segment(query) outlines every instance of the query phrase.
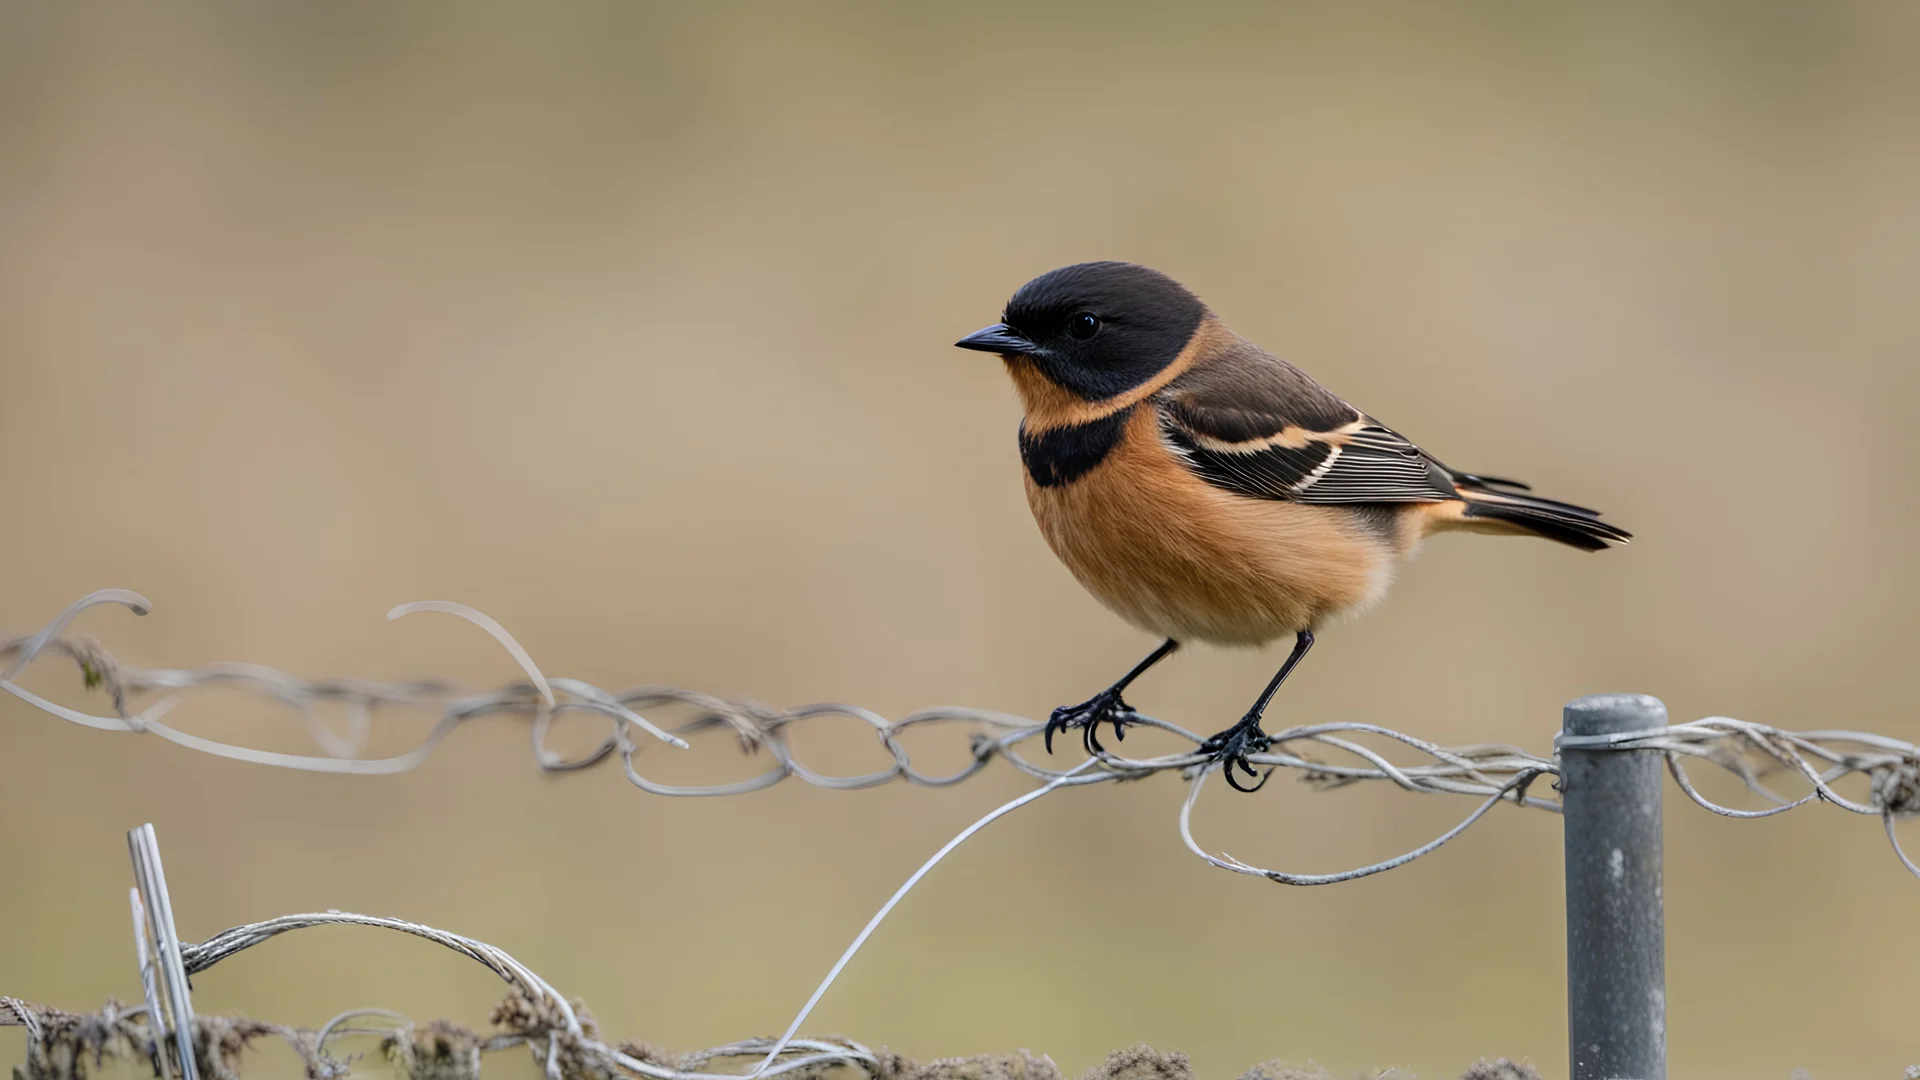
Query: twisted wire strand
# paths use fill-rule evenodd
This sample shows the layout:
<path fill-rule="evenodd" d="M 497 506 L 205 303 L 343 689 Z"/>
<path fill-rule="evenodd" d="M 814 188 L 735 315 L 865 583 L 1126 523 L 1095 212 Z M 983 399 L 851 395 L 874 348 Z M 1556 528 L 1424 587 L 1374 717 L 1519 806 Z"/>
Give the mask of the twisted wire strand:
<path fill-rule="evenodd" d="M 196 751 L 267 766 L 336 773 L 391 774 L 418 768 L 450 733 L 469 719 L 500 714 L 528 719 L 535 762 L 547 772 L 577 772 L 617 757 L 629 782 L 651 794 L 691 798 L 743 794 L 793 778 L 827 789 L 860 789 L 900 781 L 933 788 L 962 783 L 1000 757 L 1042 785 L 993 810 L 948 842 L 896 891 L 844 953 L 780 1039 L 747 1039 L 677 1059 L 681 1068 L 661 1064 L 605 1044 L 565 995 L 504 951 L 483 942 L 406 920 L 337 912 L 290 915 L 230 929 L 180 949 L 185 970 L 194 974 L 283 933 L 325 925 L 354 925 L 412 934 L 479 962 L 508 984 L 524 1007 L 510 1030 L 475 1045 L 474 1054 L 525 1045 L 551 1079 L 618 1072 L 654 1080 L 708 1080 L 734 1074 L 703 1071 L 715 1058 L 759 1057 L 750 1077 L 770 1076 L 826 1064 L 876 1066 L 877 1055 L 857 1042 L 798 1038 L 799 1026 L 880 922 L 939 861 L 989 823 L 1057 789 L 1174 772 L 1190 783 L 1178 817 L 1182 840 L 1195 855 L 1218 868 L 1292 885 L 1327 885 L 1387 871 L 1429 854 L 1469 829 L 1501 802 L 1558 813 L 1559 802 L 1530 793 L 1537 779 L 1559 777 L 1562 750 L 1659 752 L 1684 795 L 1705 809 L 1731 818 L 1767 817 L 1820 801 L 1881 820 L 1899 861 L 1918 878 L 1920 869 L 1900 847 L 1895 820 L 1920 815 L 1920 753 L 1909 741 L 1849 730 L 1790 731 L 1723 717 L 1610 736 L 1558 738 L 1550 757 L 1500 743 L 1447 748 L 1380 725 L 1345 722 L 1299 725 L 1272 733 L 1270 747 L 1248 760 L 1271 771 L 1285 769 L 1319 790 L 1376 780 L 1416 793 L 1466 795 L 1481 800 L 1468 815 L 1441 835 L 1401 855 L 1354 869 L 1316 875 L 1267 869 L 1205 850 L 1192 834 L 1191 817 L 1203 787 L 1222 765 L 1196 750 L 1204 739 L 1178 724 L 1142 715 L 1135 722 L 1193 743 L 1195 750 L 1135 759 L 1105 750 L 1062 770 L 1031 761 L 1020 751 L 1044 726 L 1012 714 L 969 708 L 929 708 L 894 721 L 856 705 L 825 703 L 780 710 L 671 687 L 643 686 L 614 693 L 578 680 L 548 676 L 502 625 L 469 607 L 440 600 L 400 606 L 390 619 L 428 611 L 463 618 L 493 637 L 527 678 L 490 692 L 471 692 L 442 679 L 387 683 L 348 679 L 309 681 L 259 665 L 228 663 L 188 670 L 131 668 L 91 638 L 65 633 L 74 618 L 95 605 L 117 605 L 144 615 L 152 606 L 135 592 L 104 589 L 80 599 L 34 634 L 0 643 L 0 688 L 47 714 L 101 731 L 151 734 Z M 195 690 L 235 686 L 289 709 L 320 753 L 289 754 L 211 740 L 164 722 Z M 686 734 L 721 727 L 772 759 L 769 769 L 743 781 L 694 787 L 648 779 L 634 765 L 644 738 L 687 750 Z M 853 718 L 870 726 L 891 761 L 884 769 L 840 777 L 811 768 L 796 756 L 786 736 L 797 725 L 827 717 Z M 42 657 L 64 658 L 77 665 L 87 686 L 107 692 L 112 714 L 89 713 L 48 700 L 18 685 L 17 676 Z M 346 1034 L 379 1034 L 368 1019 L 405 1022 L 385 1009 L 353 1009 L 314 1032 L 256 1024 L 249 1031 L 279 1034 L 308 1058 L 313 1076 L 342 1077 L 346 1067 L 326 1057 L 327 1040 Z M 915 727 L 967 726 L 969 761 L 955 771 L 933 775 L 915 768 L 899 737 Z M 398 756 L 363 757 L 381 709 L 439 709 L 439 717 L 420 744 Z M 1723 768 L 1769 806 L 1754 811 L 1729 807 L 1703 796 L 1686 770 L 1689 760 Z M 555 718 L 577 711 L 607 720 L 609 733 L 589 752 L 568 758 L 547 746 Z M 24 1024 L 38 1041 L 52 1011 L 0 997 L 0 1024 Z M 674 728 L 660 727 L 640 712 L 663 707 L 692 708 L 696 719 Z M 1796 776 L 1811 788 L 1798 798 L 1779 793 L 1765 781 L 1772 773 Z M 1370 738 L 1420 755 L 1418 763 L 1399 763 L 1358 738 Z M 1869 782 L 1865 801 L 1848 798 L 1834 784 L 1857 774 Z M 326 703 L 346 708 L 346 731 L 330 729 L 317 712 Z M 152 1024 L 139 1007 L 119 1011 L 109 1025 Z"/>
<path fill-rule="evenodd" d="M 654 1080 L 739 1080 L 740 1074 L 700 1069 L 712 1060 L 770 1054 L 759 1076 L 772 1076 L 825 1064 L 877 1065 L 875 1052 L 855 1041 L 803 1038 L 742 1040 L 680 1057 L 695 1068 L 676 1068 L 645 1059 L 602 1040 L 581 1018 L 578 1005 L 502 949 L 455 933 L 401 919 L 332 911 L 286 916 L 230 928 L 199 943 L 182 943 L 182 957 L 189 972 L 199 973 L 238 953 L 285 933 L 333 924 L 387 929 L 426 939 L 482 964 L 508 984 L 512 993 L 495 1018 L 508 1031 L 475 1043 L 476 1054 L 527 1045 L 550 1080 L 571 1076 L 631 1075 Z M 348 1064 L 327 1053 L 332 1038 L 354 1035 L 409 1036 L 413 1027 L 403 1014 L 380 1008 L 355 1008 L 336 1015 L 316 1031 L 248 1021 L 248 1034 L 281 1036 L 309 1065 L 309 1075 L 336 1079 L 348 1075 Z M 97 1019 L 100 1029 L 92 1035 L 94 1050 L 103 1050 L 107 1037 L 124 1038 L 137 1052 L 158 1062 L 163 1055 L 156 1043 L 146 1005 L 124 1008 L 111 1004 Z M 30 1056 L 48 1040 L 53 1021 L 79 1018 L 9 997 L 0 997 L 0 1026 L 26 1026 Z M 203 1033 L 232 1022 L 202 1017 L 194 1023 Z M 392 1029 L 353 1023 L 373 1017 L 393 1021 Z"/>
<path fill-rule="evenodd" d="M 704 1080 L 709 1077 L 736 1075 L 669 1068 L 634 1057 L 597 1039 L 584 1025 L 573 1002 L 546 981 L 502 949 L 462 935 L 401 919 L 334 911 L 284 916 L 225 930 L 197 944 L 182 944 L 182 959 L 189 974 L 197 974 L 242 951 L 289 932 L 329 925 L 350 925 L 390 930 L 425 939 L 484 965 L 533 1007 L 531 1015 L 544 1018 L 530 1035 L 525 1029 L 513 1037 L 519 1042 L 538 1043 L 544 1035 L 546 1044 L 542 1063 L 551 1080 L 560 1080 L 560 1053 L 584 1054 L 607 1065 L 656 1080 Z M 779 1050 L 793 1050 L 797 1056 L 770 1065 L 759 1075 L 773 1075 L 825 1061 L 874 1061 L 871 1051 L 859 1044 L 789 1039 Z M 329 1036 L 359 1029 L 346 1028 L 347 1021 L 375 1015 L 404 1020 L 402 1015 L 379 1009 L 356 1009 L 337 1015 L 319 1030 L 316 1041 L 323 1046 Z M 701 1052 L 703 1059 L 761 1052 L 770 1041 L 751 1040 Z M 739 1049 L 750 1044 L 755 1050 Z"/>
<path fill-rule="evenodd" d="M 123 664 L 93 638 L 65 633 L 75 618 L 92 607 L 114 604 L 144 616 L 152 604 L 131 590 L 105 589 L 80 598 L 35 633 L 0 643 L 0 688 L 44 713 L 98 730 L 151 734 L 198 752 L 271 767 L 365 775 L 394 774 L 420 767 L 451 733 L 471 718 L 507 716 L 528 720 L 532 752 L 541 770 L 573 773 L 616 759 L 630 784 L 652 795 L 719 798 L 756 791 L 792 778 L 824 789 L 853 790 L 900 781 L 934 788 L 963 783 L 998 758 L 1045 785 L 1073 776 L 1075 786 L 1173 772 L 1191 783 L 1179 820 L 1183 843 L 1212 866 L 1296 885 L 1330 884 L 1379 873 L 1431 853 L 1472 826 L 1501 802 L 1558 813 L 1559 802 L 1531 793 L 1537 779 L 1558 777 L 1560 749 L 1660 752 L 1683 795 L 1710 812 L 1733 818 L 1766 817 L 1822 801 L 1856 814 L 1880 816 L 1900 862 L 1919 878 L 1920 869 L 1901 848 L 1894 821 L 1920 814 L 1920 754 L 1911 742 L 1867 732 L 1840 730 L 1791 731 L 1724 717 L 1711 717 L 1654 731 L 1588 738 L 1561 737 L 1548 757 L 1502 743 L 1447 748 L 1382 725 L 1348 722 L 1306 724 L 1275 731 L 1268 751 L 1248 757 L 1257 766 L 1290 772 L 1317 790 L 1378 781 L 1415 793 L 1465 795 L 1482 801 L 1468 816 L 1433 840 L 1395 858 L 1336 873 L 1308 874 L 1262 868 L 1206 850 L 1194 837 L 1190 820 L 1201 790 L 1220 765 L 1197 751 L 1204 738 L 1170 721 L 1142 715 L 1135 722 L 1192 743 L 1196 750 L 1138 758 L 1104 750 L 1078 765 L 1056 769 L 1021 752 L 1044 728 L 1032 719 L 997 711 L 959 707 L 932 708 L 892 720 L 858 705 L 825 702 L 781 710 L 663 685 L 611 691 L 574 678 L 549 677 L 505 627 L 479 611 L 450 601 L 425 601 L 395 607 L 390 620 L 428 611 L 464 619 L 491 636 L 526 677 L 492 691 L 470 691 L 444 679 L 385 682 L 351 679 L 307 680 L 260 665 L 222 662 L 195 669 L 143 669 Z M 165 720 L 198 689 L 238 687 L 290 711 L 319 753 L 291 754 L 213 740 L 177 728 Z M 686 735 L 724 728 L 771 760 L 759 775 L 728 783 L 681 785 L 648 778 L 635 763 L 648 740 L 687 750 Z M 801 725 L 829 717 L 852 718 L 870 727 L 890 761 L 884 769 L 837 776 L 811 767 L 797 756 L 787 735 Z M 43 656 L 74 662 L 88 687 L 104 690 L 113 706 L 111 714 L 83 712 L 21 688 L 16 677 Z M 929 773 L 915 767 L 900 738 L 911 729 L 955 726 L 967 730 L 968 760 L 950 773 Z M 394 756 L 363 756 L 381 710 L 438 709 L 438 718 L 418 745 Z M 1702 795 L 1686 769 L 1689 761 L 1723 768 L 1769 806 L 1754 811 L 1725 806 Z M 589 751 L 569 757 L 548 746 L 555 719 L 574 712 L 606 720 L 608 733 Z M 1798 776 L 1811 789 L 1797 798 L 1781 795 L 1764 781 L 1771 774 Z M 665 708 L 692 709 L 695 719 L 668 729 L 643 714 Z M 1846 797 L 1833 785 L 1856 774 L 1870 782 L 1866 801 Z M 1365 737 L 1418 754 L 1418 763 L 1399 763 L 1361 739 Z M 318 714 L 324 704 L 346 709 L 345 731 L 335 731 Z"/>

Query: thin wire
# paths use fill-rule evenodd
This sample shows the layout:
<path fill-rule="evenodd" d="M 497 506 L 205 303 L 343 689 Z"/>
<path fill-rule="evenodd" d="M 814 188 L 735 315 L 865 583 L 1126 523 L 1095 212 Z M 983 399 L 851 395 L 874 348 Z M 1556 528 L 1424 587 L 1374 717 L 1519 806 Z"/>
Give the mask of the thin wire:
<path fill-rule="evenodd" d="M 1003 804 L 979 819 L 951 839 L 913 873 L 878 910 L 843 953 L 759 1065 L 746 1075 L 753 1078 L 762 1075 L 788 1045 L 814 1008 L 862 946 L 901 900 L 945 857 L 992 822 L 1064 786 L 1076 783 L 1099 782 L 1113 777 L 1102 775 L 1080 778 L 1078 774 L 1095 763 L 1090 759 L 1063 776 Z"/>

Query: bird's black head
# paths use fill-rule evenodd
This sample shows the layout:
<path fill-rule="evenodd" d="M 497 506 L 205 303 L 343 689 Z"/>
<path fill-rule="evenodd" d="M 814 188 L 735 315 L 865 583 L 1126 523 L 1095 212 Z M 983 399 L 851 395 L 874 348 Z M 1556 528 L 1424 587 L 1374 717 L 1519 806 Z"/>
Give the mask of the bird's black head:
<path fill-rule="evenodd" d="M 1084 400 L 1097 401 L 1113 397 L 1146 382 L 1175 360 L 1204 319 L 1207 309 L 1191 292 L 1159 271 L 1124 262 L 1087 262 L 1050 271 L 1025 284 L 1007 304 L 1001 321 L 956 343 L 958 347 L 1028 359 L 1046 378 Z"/>

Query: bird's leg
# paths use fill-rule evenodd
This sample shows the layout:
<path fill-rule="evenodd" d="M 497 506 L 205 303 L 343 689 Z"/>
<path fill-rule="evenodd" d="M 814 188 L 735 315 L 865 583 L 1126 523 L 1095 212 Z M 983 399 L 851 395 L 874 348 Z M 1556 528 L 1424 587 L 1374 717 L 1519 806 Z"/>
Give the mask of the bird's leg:
<path fill-rule="evenodd" d="M 1265 774 L 1258 773 L 1247 759 L 1248 754 L 1262 753 L 1269 749 L 1271 741 L 1260 725 L 1264 712 L 1281 685 L 1313 645 L 1314 636 L 1310 630 L 1297 631 L 1295 647 L 1246 715 L 1232 727 L 1209 738 L 1197 750 L 1223 765 L 1228 785 L 1242 792 L 1257 791 L 1271 774 L 1271 769 Z M 1243 786 L 1236 779 L 1234 771 L 1236 767 L 1259 780 L 1250 787 Z"/>
<path fill-rule="evenodd" d="M 1122 699 L 1122 691 L 1135 679 L 1178 648 L 1178 642 L 1169 638 L 1109 688 L 1080 704 L 1054 709 L 1045 727 L 1043 739 L 1047 750 L 1051 754 L 1051 742 L 1055 732 L 1074 727 L 1084 727 L 1083 744 L 1089 754 L 1104 752 L 1096 736 L 1097 726 L 1103 722 L 1112 723 L 1116 737 L 1123 740 L 1125 724 L 1136 718 L 1135 711 Z"/>

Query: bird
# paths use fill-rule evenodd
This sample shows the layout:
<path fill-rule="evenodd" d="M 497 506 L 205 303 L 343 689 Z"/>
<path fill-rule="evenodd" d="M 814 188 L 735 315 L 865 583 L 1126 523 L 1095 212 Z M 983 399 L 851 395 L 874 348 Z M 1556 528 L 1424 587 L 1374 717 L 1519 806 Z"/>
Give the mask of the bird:
<path fill-rule="evenodd" d="M 1141 675 L 1188 642 L 1259 647 L 1292 636 L 1291 651 L 1240 721 L 1200 743 L 1199 752 L 1239 791 L 1256 791 L 1267 779 L 1248 759 L 1273 745 L 1261 724 L 1269 704 L 1330 620 L 1368 608 L 1383 597 L 1399 565 L 1431 534 L 1452 531 L 1538 536 L 1588 552 L 1625 544 L 1632 535 L 1585 507 L 1533 495 L 1525 482 L 1453 469 L 1396 431 L 1323 387 L 1305 372 L 1235 333 L 1191 291 L 1160 271 L 1128 262 L 1098 261 L 1060 267 L 1020 286 L 994 323 L 956 342 L 958 348 L 999 355 L 1024 409 L 1017 441 L 1030 509 L 1048 546 L 1084 588 L 1121 619 L 1164 640 L 1116 682 L 1082 703 L 1053 709 L 1043 732 L 1049 754 L 1055 733 L 1079 727 L 1088 753 L 1104 754 L 1097 728 L 1107 723 L 1119 739 L 1138 717 L 1123 694 Z"/>

